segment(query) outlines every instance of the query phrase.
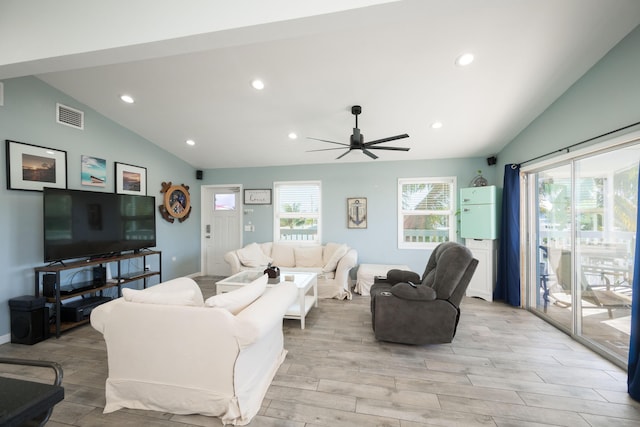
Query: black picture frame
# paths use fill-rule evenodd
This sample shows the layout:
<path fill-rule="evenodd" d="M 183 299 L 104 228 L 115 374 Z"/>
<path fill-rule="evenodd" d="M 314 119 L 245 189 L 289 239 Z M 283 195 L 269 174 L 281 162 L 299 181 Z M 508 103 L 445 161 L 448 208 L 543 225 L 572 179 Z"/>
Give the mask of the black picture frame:
<path fill-rule="evenodd" d="M 147 195 L 147 169 L 144 167 L 127 164 L 125 163 L 115 162 L 115 192 L 118 194 L 143 195 Z"/>
<path fill-rule="evenodd" d="M 12 190 L 35 191 L 42 191 L 46 187 L 67 189 L 67 155 L 66 151 L 6 139 L 6 157 L 7 189 Z"/>

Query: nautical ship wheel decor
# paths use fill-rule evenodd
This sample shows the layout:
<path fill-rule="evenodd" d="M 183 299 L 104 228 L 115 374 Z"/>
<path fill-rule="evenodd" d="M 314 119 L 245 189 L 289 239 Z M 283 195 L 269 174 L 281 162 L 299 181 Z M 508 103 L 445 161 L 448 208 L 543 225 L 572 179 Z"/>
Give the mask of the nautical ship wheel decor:
<path fill-rule="evenodd" d="M 164 203 L 158 207 L 163 218 L 172 224 L 177 218 L 180 223 L 184 221 L 189 217 L 191 210 L 189 187 L 183 184 L 179 185 L 174 185 L 170 182 L 162 182 L 162 188 L 160 192 L 164 194 Z"/>

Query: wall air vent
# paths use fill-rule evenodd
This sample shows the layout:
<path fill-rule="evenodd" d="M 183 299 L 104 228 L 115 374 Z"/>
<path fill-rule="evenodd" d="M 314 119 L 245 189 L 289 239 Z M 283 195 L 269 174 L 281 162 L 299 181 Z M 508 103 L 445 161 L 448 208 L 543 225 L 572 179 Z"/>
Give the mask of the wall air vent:
<path fill-rule="evenodd" d="M 57 102 L 56 107 L 57 115 L 56 119 L 57 123 L 62 124 L 73 127 L 79 129 L 84 129 L 84 112 L 78 110 L 61 104 Z"/>

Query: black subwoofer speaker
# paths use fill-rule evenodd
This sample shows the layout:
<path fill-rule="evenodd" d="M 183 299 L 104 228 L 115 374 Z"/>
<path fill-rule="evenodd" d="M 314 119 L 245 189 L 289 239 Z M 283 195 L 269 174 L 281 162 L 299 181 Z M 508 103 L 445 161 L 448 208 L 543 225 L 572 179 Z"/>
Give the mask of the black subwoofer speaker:
<path fill-rule="evenodd" d="M 32 345 L 49 337 L 49 309 L 44 305 L 45 301 L 44 297 L 24 296 L 15 298 L 9 300 L 11 329 L 11 343 L 26 344 Z"/>

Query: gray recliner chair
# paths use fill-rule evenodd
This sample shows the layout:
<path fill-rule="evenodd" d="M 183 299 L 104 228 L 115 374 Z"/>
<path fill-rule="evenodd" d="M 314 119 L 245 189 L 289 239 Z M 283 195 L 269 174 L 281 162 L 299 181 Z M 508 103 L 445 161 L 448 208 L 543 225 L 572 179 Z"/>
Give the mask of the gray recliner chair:
<path fill-rule="evenodd" d="M 441 343 L 450 343 L 455 335 L 460 315 L 459 305 L 478 264 L 469 249 L 462 245 L 454 242 L 446 242 L 437 246 L 431 254 L 422 278 L 415 272 L 399 270 L 389 270 L 386 279 L 376 279 L 371 289 L 371 301 L 372 323 L 376 340 L 418 345 Z"/>

